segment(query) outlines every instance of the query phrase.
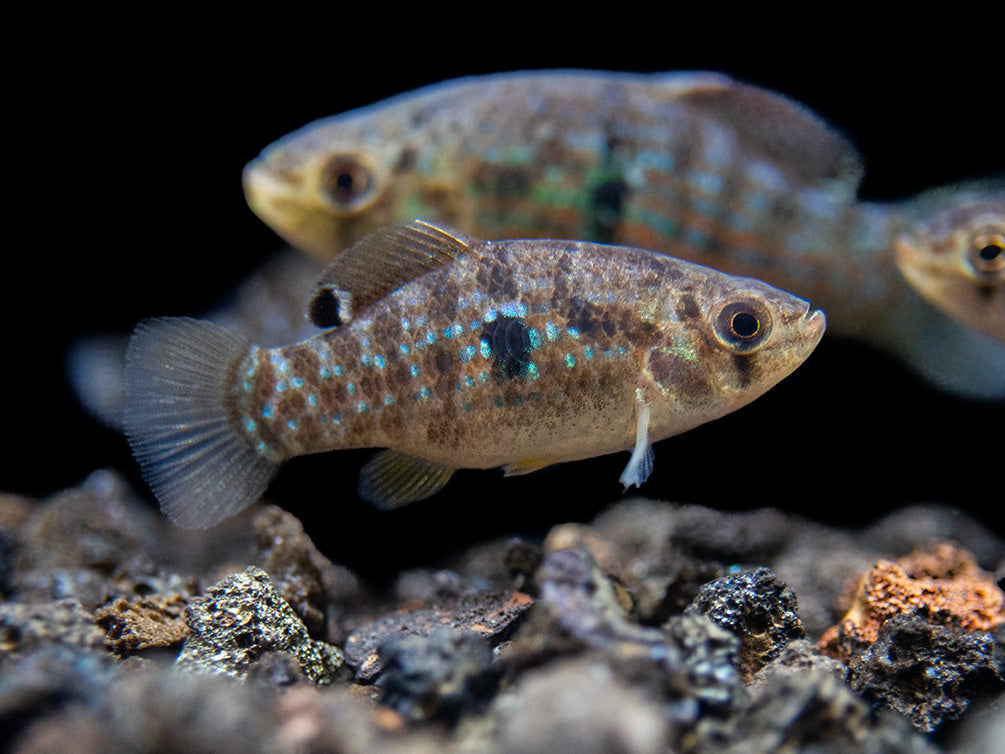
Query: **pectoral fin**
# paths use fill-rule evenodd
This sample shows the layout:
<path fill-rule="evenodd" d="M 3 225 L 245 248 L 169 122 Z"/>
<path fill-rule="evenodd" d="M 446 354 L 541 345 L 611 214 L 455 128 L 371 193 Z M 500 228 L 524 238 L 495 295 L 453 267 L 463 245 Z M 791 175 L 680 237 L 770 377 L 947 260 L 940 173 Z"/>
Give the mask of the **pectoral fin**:
<path fill-rule="evenodd" d="M 641 486 L 652 472 L 654 460 L 653 449 L 648 437 L 649 417 L 649 409 L 647 405 L 639 403 L 637 407 L 637 420 L 636 443 L 629 461 L 619 480 L 626 490 L 631 486 Z"/>
<path fill-rule="evenodd" d="M 456 469 L 438 463 L 393 450 L 385 450 L 376 454 L 361 468 L 358 489 L 359 495 L 380 509 L 393 509 L 428 498 L 440 490 L 450 479 Z"/>

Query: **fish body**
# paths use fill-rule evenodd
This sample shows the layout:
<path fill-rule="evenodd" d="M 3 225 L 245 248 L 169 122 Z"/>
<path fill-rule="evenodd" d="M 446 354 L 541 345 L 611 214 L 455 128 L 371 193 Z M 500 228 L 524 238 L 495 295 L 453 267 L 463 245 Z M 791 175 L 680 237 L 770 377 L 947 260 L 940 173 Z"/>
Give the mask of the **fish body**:
<path fill-rule="evenodd" d="M 919 294 L 898 270 L 894 244 L 936 213 L 952 210 L 959 197 L 951 190 L 919 202 L 873 203 L 856 199 L 863 161 L 846 139 L 810 111 L 785 97 L 712 73 L 644 74 L 579 71 L 542 71 L 458 79 L 315 122 L 273 143 L 244 169 L 245 192 L 251 208 L 285 240 L 319 257 L 329 260 L 373 228 L 418 217 L 442 221 L 476 235 L 491 238 L 573 238 L 652 249 L 731 273 L 758 278 L 809 299 L 827 311 L 831 333 L 861 340 L 895 355 L 943 387 L 975 395 L 1005 396 L 1005 349 L 970 330 L 997 331 L 1002 325 L 999 307 L 976 314 L 996 322 L 958 324 Z M 930 297 L 952 312 L 951 302 Z"/>
<path fill-rule="evenodd" d="M 125 431 L 150 484 L 170 517 L 184 526 L 208 526 L 259 498 L 280 463 L 294 456 L 344 448 L 384 448 L 361 472 L 360 494 L 382 506 L 397 506 L 433 495 L 457 468 L 504 468 L 509 475 L 620 450 L 634 451 L 621 482 L 640 485 L 652 467 L 651 442 L 680 433 L 745 405 L 794 370 L 812 351 L 824 331 L 824 316 L 801 299 L 764 284 L 644 250 L 582 242 L 542 240 L 485 242 L 445 227 L 419 221 L 375 232 L 336 259 L 323 276 L 314 304 L 335 314 L 332 327 L 305 341 L 278 348 L 260 348 L 210 323 L 169 318 L 139 325 L 127 352 Z"/>

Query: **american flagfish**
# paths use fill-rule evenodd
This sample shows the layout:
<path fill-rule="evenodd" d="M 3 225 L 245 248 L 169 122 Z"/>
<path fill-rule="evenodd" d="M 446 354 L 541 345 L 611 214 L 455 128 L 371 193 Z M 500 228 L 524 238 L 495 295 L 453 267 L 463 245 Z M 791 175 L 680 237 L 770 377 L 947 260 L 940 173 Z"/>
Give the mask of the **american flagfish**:
<path fill-rule="evenodd" d="M 958 206 L 974 202 L 974 192 L 946 189 L 899 203 L 863 202 L 856 195 L 863 171 L 861 158 L 844 137 L 803 106 L 777 94 L 713 73 L 641 74 L 582 71 L 543 71 L 500 74 L 451 80 L 309 124 L 270 145 L 244 169 L 244 187 L 250 207 L 286 241 L 327 261 L 373 228 L 418 217 L 439 220 L 484 238 L 572 238 L 652 249 L 728 272 L 760 279 L 813 301 L 827 312 L 831 333 L 861 340 L 890 353 L 943 388 L 975 396 L 1005 397 L 1005 348 L 979 333 L 1000 333 L 1005 324 L 1001 280 L 983 272 L 968 286 L 939 285 L 940 271 L 911 274 L 912 260 L 894 253 L 898 239 L 916 238 L 936 215 L 959 218 Z M 1001 228 L 1005 215 L 998 181 L 986 196 L 994 227 Z M 970 306 L 971 299 L 990 293 L 994 303 Z"/>
<path fill-rule="evenodd" d="M 325 271 L 312 307 L 336 325 L 309 339 L 285 347 L 261 348 L 214 324 L 182 317 L 141 322 L 130 340 L 126 361 L 125 432 L 146 478 L 168 516 L 184 527 L 210 526 L 261 497 L 281 462 L 298 455 L 345 448 L 385 447 L 361 469 L 360 495 L 382 507 L 403 505 L 435 494 L 458 468 L 503 468 L 508 475 L 526 473 L 553 464 L 626 450 L 633 451 L 620 481 L 626 486 L 642 484 L 653 468 L 651 443 L 713 420 L 750 402 L 800 366 L 825 332 L 825 315 L 797 297 L 762 283 L 637 248 L 558 240 L 482 241 L 446 226 L 417 221 L 376 231 L 338 257 Z"/>
<path fill-rule="evenodd" d="M 896 238 L 895 245 L 897 263 L 904 277 L 927 299 L 960 321 L 1005 343 L 1005 182 L 999 180 L 996 184 L 982 183 L 969 192 L 957 187 L 955 199 L 944 201 L 941 191 L 932 192 L 931 203 L 941 208 L 937 211 L 923 214 L 920 219 Z"/>

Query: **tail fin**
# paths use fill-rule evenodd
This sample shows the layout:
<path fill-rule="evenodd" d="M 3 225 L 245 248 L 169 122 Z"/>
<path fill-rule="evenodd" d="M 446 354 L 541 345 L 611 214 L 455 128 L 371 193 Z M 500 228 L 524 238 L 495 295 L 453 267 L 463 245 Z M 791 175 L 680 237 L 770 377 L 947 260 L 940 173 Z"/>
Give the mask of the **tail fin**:
<path fill-rule="evenodd" d="M 185 318 L 161 318 L 140 322 L 132 336 L 126 353 L 124 429 L 145 478 L 171 520 L 186 529 L 211 527 L 260 499 L 279 465 L 261 455 L 232 423 L 226 403 L 235 362 L 247 354 L 250 346 L 245 340 L 211 323 Z"/>

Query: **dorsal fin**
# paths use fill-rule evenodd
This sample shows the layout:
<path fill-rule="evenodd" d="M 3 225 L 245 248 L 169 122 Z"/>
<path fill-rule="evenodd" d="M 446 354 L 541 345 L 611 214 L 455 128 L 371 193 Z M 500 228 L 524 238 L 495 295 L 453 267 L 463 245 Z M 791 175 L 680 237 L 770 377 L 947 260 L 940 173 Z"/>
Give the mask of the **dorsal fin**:
<path fill-rule="evenodd" d="M 376 230 L 339 255 L 324 271 L 309 306 L 308 316 L 318 327 L 329 327 L 348 322 L 359 312 L 416 277 L 449 263 L 470 250 L 471 244 L 479 241 L 450 227 L 417 219 L 405 225 L 389 226 Z"/>
<path fill-rule="evenodd" d="M 676 96 L 689 107 L 694 107 L 734 129 L 744 140 L 750 152 L 808 183 L 853 199 L 861 180 L 864 167 L 859 153 L 847 138 L 806 107 L 782 95 L 754 86 L 718 77 L 695 75 L 692 86 L 686 86 L 688 79 L 680 75 L 667 78 L 666 83 L 681 89 Z"/>

